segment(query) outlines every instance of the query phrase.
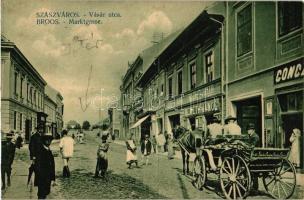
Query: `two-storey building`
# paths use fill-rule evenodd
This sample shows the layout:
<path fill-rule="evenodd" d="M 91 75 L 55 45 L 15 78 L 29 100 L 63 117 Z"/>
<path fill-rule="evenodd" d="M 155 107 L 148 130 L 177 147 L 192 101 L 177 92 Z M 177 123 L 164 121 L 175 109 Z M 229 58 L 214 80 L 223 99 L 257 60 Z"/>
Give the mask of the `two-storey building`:
<path fill-rule="evenodd" d="M 38 124 L 45 126 L 44 99 L 44 91 L 46 82 L 31 64 L 14 43 L 10 41 L 3 36 L 1 36 L 1 83 L 2 87 L 1 100 L 1 129 L 6 132 L 13 130 L 25 133 L 25 138 L 28 142 L 31 133 Z"/>
<path fill-rule="evenodd" d="M 227 108 L 229 113 L 237 116 L 241 128 L 245 133 L 247 124 L 251 122 L 255 124 L 257 132 L 261 139 L 260 146 L 267 147 L 288 148 L 291 144 L 289 139 L 294 128 L 299 128 L 303 134 L 303 86 L 304 75 L 303 54 L 304 50 L 303 17 L 303 2 L 230 2 L 225 4 L 227 8 L 226 15 L 228 30 L 226 34 L 227 41 L 226 46 L 228 81 L 227 79 L 228 91 Z M 304 150 L 303 146 L 304 142 L 304 137 L 301 137 L 301 148 L 299 152 L 301 155 L 301 165 L 304 169 Z"/>

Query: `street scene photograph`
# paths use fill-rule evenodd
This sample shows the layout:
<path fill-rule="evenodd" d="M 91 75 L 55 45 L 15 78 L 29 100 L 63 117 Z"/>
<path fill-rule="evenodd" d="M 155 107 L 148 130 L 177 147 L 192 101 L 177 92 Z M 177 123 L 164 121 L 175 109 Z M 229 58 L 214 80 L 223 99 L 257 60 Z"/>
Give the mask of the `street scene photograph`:
<path fill-rule="evenodd" d="M 1 0 L 1 199 L 257 199 L 304 199 L 304 5 L 302 1 L 194 1 L 178 0 L 162 1 L 146 0 L 142 1 L 124 0 L 119 1 L 95 0 Z"/>

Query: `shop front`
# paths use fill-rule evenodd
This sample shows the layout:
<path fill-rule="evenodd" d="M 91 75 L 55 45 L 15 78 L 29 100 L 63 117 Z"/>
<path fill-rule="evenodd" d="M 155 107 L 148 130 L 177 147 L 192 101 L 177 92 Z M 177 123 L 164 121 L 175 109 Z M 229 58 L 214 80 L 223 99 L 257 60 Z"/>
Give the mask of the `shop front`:
<path fill-rule="evenodd" d="M 274 71 L 275 96 L 276 108 L 276 133 L 274 143 L 276 147 L 283 148 L 290 148 L 292 144 L 290 140 L 291 135 L 294 129 L 299 129 L 301 133 L 300 142 L 300 148 L 298 152 L 300 159 L 300 168 L 304 170 L 304 150 L 303 143 L 304 145 L 303 129 L 304 111 L 303 113 L 304 89 L 304 73 L 303 58 L 301 58 L 278 67 Z"/>

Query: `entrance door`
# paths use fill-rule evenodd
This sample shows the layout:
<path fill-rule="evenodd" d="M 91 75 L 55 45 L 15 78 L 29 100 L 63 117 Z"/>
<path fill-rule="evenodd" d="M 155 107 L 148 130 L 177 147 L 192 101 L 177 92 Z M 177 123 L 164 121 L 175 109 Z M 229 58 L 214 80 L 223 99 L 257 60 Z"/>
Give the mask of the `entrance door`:
<path fill-rule="evenodd" d="M 32 125 L 31 120 L 27 119 L 25 121 L 25 140 L 28 141 L 29 141 L 30 137 L 31 129 L 31 123 Z"/>
<path fill-rule="evenodd" d="M 247 132 L 247 127 L 249 123 L 253 123 L 255 125 L 256 131 L 260 138 L 260 142 L 259 146 L 261 146 L 262 142 L 262 112 L 261 101 L 261 97 L 259 96 L 260 97 L 256 97 L 236 102 L 237 110 L 237 119 L 239 125 L 240 125 L 243 134 Z"/>

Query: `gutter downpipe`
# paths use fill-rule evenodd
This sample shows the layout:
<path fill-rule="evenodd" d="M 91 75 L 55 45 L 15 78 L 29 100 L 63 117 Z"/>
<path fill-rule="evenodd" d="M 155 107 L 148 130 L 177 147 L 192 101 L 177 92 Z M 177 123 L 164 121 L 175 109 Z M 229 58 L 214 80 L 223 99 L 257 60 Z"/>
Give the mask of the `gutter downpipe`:
<path fill-rule="evenodd" d="M 224 51 L 225 53 L 224 36 L 224 23 L 217 20 L 211 17 L 210 18 L 211 20 L 215 22 L 220 24 L 221 26 L 221 44 L 220 42 L 221 48 L 221 123 L 224 124 L 224 79 L 225 63 L 225 59 Z"/>

